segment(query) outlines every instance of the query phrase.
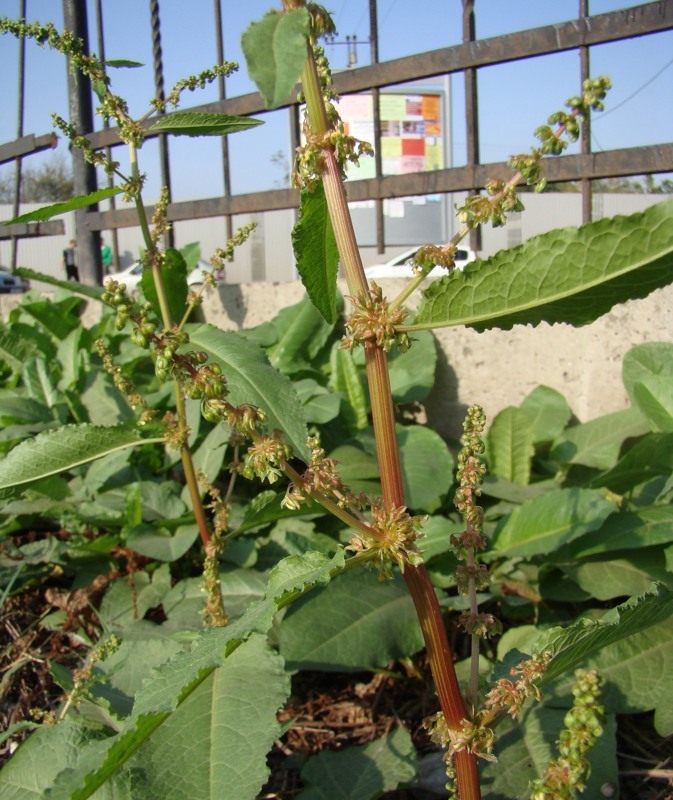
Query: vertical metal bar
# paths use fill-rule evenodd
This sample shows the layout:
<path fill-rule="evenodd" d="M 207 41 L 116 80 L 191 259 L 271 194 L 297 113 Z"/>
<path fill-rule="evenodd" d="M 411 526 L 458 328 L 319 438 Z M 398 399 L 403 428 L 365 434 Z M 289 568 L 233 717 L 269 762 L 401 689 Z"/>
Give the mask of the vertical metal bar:
<path fill-rule="evenodd" d="M 592 183 L 590 179 L 583 177 L 581 181 L 582 207 L 582 219 L 583 225 L 592 221 Z M 591 117 L 589 115 L 581 127 L 581 136 L 580 141 L 582 154 L 587 155 L 591 153 Z M 580 58 L 581 84 L 590 77 L 590 53 L 589 46 L 585 46 L 580 47 Z M 582 19 L 589 16 L 589 0 L 579 0 L 579 15 Z"/>
<path fill-rule="evenodd" d="M 479 164 L 479 130 L 477 84 L 477 70 L 473 68 L 465 69 L 465 94 L 467 137 L 467 165 L 473 167 Z M 463 43 L 474 42 L 476 37 L 475 29 L 474 0 L 463 0 Z M 470 231 L 470 246 L 474 251 L 479 252 L 482 246 L 481 237 L 481 229 L 478 227 Z M 476 192 L 482 187 L 473 187 L 470 191 Z"/>
<path fill-rule="evenodd" d="M 24 131 L 24 104 L 25 82 L 25 40 L 22 36 L 18 41 L 19 47 L 18 99 L 17 118 L 17 139 L 22 138 Z M 18 217 L 20 209 L 21 186 L 22 172 L 22 159 L 18 157 L 15 161 L 15 175 L 13 199 L 13 217 Z M 11 244 L 11 270 L 16 269 L 18 261 L 18 247 L 19 241 L 16 237 L 12 237 Z M 22 20 L 26 18 L 26 0 L 20 0 L 20 8 L 19 15 Z"/>
<path fill-rule="evenodd" d="M 102 0 L 96 0 L 96 19 L 98 54 L 101 61 L 105 63 L 104 24 L 103 26 L 102 4 Z M 117 228 L 113 228 L 111 232 L 112 237 L 113 271 L 118 272 L 120 268 L 119 259 L 119 240 Z M 116 207 L 116 199 L 114 195 L 109 198 L 110 209 L 114 211 Z M 105 150 L 108 160 L 112 159 L 112 151 L 110 147 L 106 147 Z M 114 183 L 113 175 L 109 175 L 107 179 L 108 187 L 112 187 Z M 110 125 L 108 118 L 103 118 L 103 125 L 106 130 Z"/>
<path fill-rule="evenodd" d="M 224 53 L 222 17 L 221 8 L 221 0 L 214 0 L 216 42 L 217 54 L 217 60 L 220 65 L 225 61 Z M 230 161 L 229 158 L 228 137 L 225 135 L 221 137 L 222 160 L 224 191 L 224 195 L 228 197 L 231 196 Z M 231 213 L 225 216 L 227 239 L 231 239 L 233 235 L 233 221 Z M 226 97 L 225 82 L 224 76 L 218 76 L 218 83 L 219 99 L 223 101 Z"/>
<path fill-rule="evenodd" d="M 382 177 L 381 130 L 380 105 L 380 90 L 375 86 L 372 90 L 373 117 L 374 131 L 375 171 L 377 180 Z M 370 34 L 371 63 L 375 64 L 379 62 L 377 5 L 376 0 L 369 0 Z M 376 228 L 377 252 L 381 255 L 385 250 L 385 240 L 384 211 L 383 199 L 377 198 L 375 202 Z"/>
<path fill-rule="evenodd" d="M 163 70 L 159 7 L 159 0 L 150 0 L 150 7 L 155 87 L 156 97 L 161 101 L 165 100 Z M 166 134 L 159 134 L 160 157 L 162 181 L 168 192 L 169 204 L 172 199 L 168 139 Z M 175 247 L 175 238 L 173 228 L 169 227 L 166 236 L 166 247 Z"/>
<path fill-rule="evenodd" d="M 102 283 L 102 267 L 100 245 L 100 233 L 89 229 L 87 218 L 89 211 L 98 211 L 98 203 L 74 211 L 75 220 L 79 273 L 82 283 L 98 284 Z M 93 132 L 93 106 L 90 80 L 80 73 L 72 74 L 68 58 L 67 72 L 70 121 L 78 134 L 85 135 Z M 63 0 L 64 27 L 84 42 L 84 53 L 89 53 L 87 9 L 86 0 Z M 82 151 L 76 148 L 71 148 L 73 163 L 73 180 L 74 192 L 76 196 L 89 194 L 97 191 L 97 179 L 95 167 L 85 161 Z"/>

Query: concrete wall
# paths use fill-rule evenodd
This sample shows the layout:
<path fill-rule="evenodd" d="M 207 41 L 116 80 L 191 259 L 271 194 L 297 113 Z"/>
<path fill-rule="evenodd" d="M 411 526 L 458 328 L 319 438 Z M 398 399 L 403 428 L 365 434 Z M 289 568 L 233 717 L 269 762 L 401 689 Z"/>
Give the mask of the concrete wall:
<path fill-rule="evenodd" d="M 464 194 L 397 199 L 384 201 L 386 249 L 382 255 L 377 252 L 374 202 L 353 203 L 351 211 L 364 266 L 384 262 L 415 245 L 448 241 L 457 228 L 454 206 L 464 203 Z M 226 266 L 226 283 L 244 284 L 256 281 L 279 282 L 294 281 L 297 277 L 291 243 L 291 232 L 297 216 L 292 209 L 238 217 L 233 220 L 234 228 L 256 221 L 258 227 L 249 240 L 237 250 L 234 262 Z M 543 194 L 527 193 L 523 195 L 526 212 L 510 215 L 507 226 L 500 228 L 484 227 L 482 256 L 489 256 L 501 249 L 515 246 L 530 237 L 558 227 L 581 225 L 581 198 L 579 194 L 553 193 Z M 62 236 L 32 238 L 19 241 L 18 264 L 49 275 L 63 277 L 62 252 L 70 238 L 75 238 L 73 214 L 62 216 L 67 232 Z M 174 224 L 176 246 L 181 247 L 194 242 L 201 243 L 201 256 L 207 260 L 227 242 L 225 222 L 222 217 L 178 222 Z M 594 218 L 633 213 L 668 198 L 655 194 L 613 194 L 594 195 Z M 126 268 L 137 260 L 143 248 L 140 228 L 126 228 L 118 230 L 118 249 L 121 269 Z M 11 264 L 11 242 L 0 240 L 0 265 Z M 0 205 L 0 220 L 11 218 L 11 206 Z M 104 230 L 103 234 L 108 244 L 112 244 L 112 233 Z M 22 214 L 39 206 L 24 205 Z"/>
<path fill-rule="evenodd" d="M 426 404 L 428 423 L 446 437 L 459 436 L 465 406 L 474 403 L 482 404 L 490 420 L 505 407 L 519 404 L 537 385 L 544 384 L 563 393 L 578 419 L 584 421 L 628 407 L 628 399 L 621 380 L 621 365 L 624 354 L 633 346 L 644 342 L 662 340 L 673 341 L 673 290 L 673 286 L 656 291 L 647 298 L 622 304 L 591 325 L 576 329 L 566 325 L 516 326 L 511 332 L 491 331 L 481 333 L 459 328 L 435 331 L 439 354 L 436 384 Z M 218 294 L 209 296 L 204 308 L 207 320 L 227 330 L 253 327 L 273 317 L 277 311 L 300 300 L 305 292 L 299 282 L 277 284 L 256 284 L 219 287 Z M 386 295 L 393 296 L 403 287 L 403 281 L 382 281 Z M 342 293 L 347 294 L 346 286 L 340 285 Z"/>
<path fill-rule="evenodd" d="M 491 331 L 481 333 L 459 328 L 436 331 L 439 358 L 436 384 L 426 404 L 428 423 L 444 436 L 454 437 L 459 434 L 465 407 L 473 403 L 482 404 L 490 420 L 506 406 L 519 404 L 540 383 L 556 389 L 567 398 L 576 416 L 583 421 L 627 407 L 628 401 L 621 379 L 621 364 L 624 354 L 635 344 L 660 340 L 673 341 L 673 285 L 655 292 L 645 299 L 632 301 L 617 307 L 592 325 L 577 329 L 565 325 L 517 326 L 511 332 Z M 279 283 L 225 284 L 208 294 L 204 305 L 205 319 L 226 330 L 250 328 L 270 319 L 281 309 L 300 301 L 305 291 L 299 281 Z M 0 312 L 3 318 L 19 301 L 20 297 L 0 294 Z M 386 295 L 395 296 L 404 283 L 392 280 L 382 282 Z M 95 322 L 98 310 L 94 303 L 86 317 L 87 325 Z M 341 292 L 347 294 L 346 286 L 340 285 Z"/>

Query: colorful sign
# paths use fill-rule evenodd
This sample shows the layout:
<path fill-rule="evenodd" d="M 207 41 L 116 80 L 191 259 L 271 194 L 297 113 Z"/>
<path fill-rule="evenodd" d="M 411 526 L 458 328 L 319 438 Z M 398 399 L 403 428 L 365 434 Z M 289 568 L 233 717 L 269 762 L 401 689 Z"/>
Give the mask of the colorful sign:
<path fill-rule="evenodd" d="M 405 94 L 381 93 L 379 100 L 381 127 L 381 153 L 383 174 L 401 174 L 442 169 L 444 165 L 444 160 L 440 111 L 440 97 L 435 94 Z M 342 96 L 337 107 L 345 126 L 347 133 L 360 139 L 374 144 L 373 102 L 370 94 Z M 355 180 L 375 177 L 374 158 L 362 158 L 359 167 L 348 165 L 348 177 Z"/>

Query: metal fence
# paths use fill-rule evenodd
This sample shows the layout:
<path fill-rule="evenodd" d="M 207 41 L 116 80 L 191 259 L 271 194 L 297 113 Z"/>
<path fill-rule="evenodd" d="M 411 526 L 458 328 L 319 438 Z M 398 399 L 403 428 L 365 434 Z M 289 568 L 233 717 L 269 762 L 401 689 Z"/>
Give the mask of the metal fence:
<path fill-rule="evenodd" d="M 578 18 L 566 22 L 486 39 L 475 39 L 475 19 L 479 6 L 478 0 L 462 0 L 462 44 L 385 62 L 378 63 L 377 0 L 369 0 L 371 65 L 334 74 L 335 91 L 343 95 L 370 90 L 374 98 L 374 144 L 376 155 L 376 177 L 349 184 L 349 200 L 374 202 L 376 210 L 376 248 L 381 254 L 386 249 L 386 236 L 383 201 L 390 198 L 478 191 L 490 178 L 509 177 L 510 173 L 505 163 L 481 164 L 479 150 L 478 80 L 479 69 L 547 54 L 576 50 L 580 54 L 580 80 L 588 76 L 591 46 L 673 30 L 673 0 L 661 0 L 591 17 L 588 0 L 578 0 Z M 386 87 L 462 73 L 465 78 L 466 165 L 425 172 L 396 175 L 383 175 L 380 153 L 381 125 L 378 108 L 378 91 Z M 591 180 L 673 171 L 673 143 L 591 153 L 589 125 L 582 132 L 581 153 L 549 160 L 545 170 L 550 182 L 580 181 L 582 190 L 582 222 L 592 220 Z M 172 222 L 223 217 L 230 232 L 232 217 L 298 207 L 298 191 L 283 189 L 246 194 L 231 194 L 227 137 L 221 140 L 224 196 L 169 204 L 168 217 Z M 97 248 L 99 231 L 115 231 L 138 224 L 133 211 L 113 209 L 99 211 L 83 210 L 77 221 L 79 242 L 87 231 L 92 254 Z M 223 82 L 219 88 L 220 101 L 190 108 L 194 111 L 252 115 L 266 111 L 261 96 L 257 93 L 225 98 Z M 163 77 L 158 0 L 150 0 L 157 94 L 163 94 Z M 49 146 L 49 142 L 25 136 L 0 147 L 0 163 Z M 86 0 L 63 0 L 67 27 L 86 37 Z M 113 148 L 120 143 L 116 128 L 107 128 L 88 135 L 95 148 Z M 47 222 L 41 226 L 11 226 L 3 230 L 2 238 L 54 233 Z M 292 122 L 292 149 L 300 143 L 299 107 L 294 96 L 286 105 Z M 222 55 L 222 26 L 220 0 L 214 0 L 214 24 L 217 35 L 218 55 Z M 102 23 L 101 0 L 97 0 L 98 52 L 104 58 L 104 27 Z M 170 187 L 170 163 L 166 149 L 162 156 L 163 182 Z M 94 129 L 89 111 L 80 109 L 84 132 Z M 91 171 L 79 181 L 89 191 L 93 191 Z M 478 231 L 474 231 L 471 244 L 474 250 L 482 250 Z"/>

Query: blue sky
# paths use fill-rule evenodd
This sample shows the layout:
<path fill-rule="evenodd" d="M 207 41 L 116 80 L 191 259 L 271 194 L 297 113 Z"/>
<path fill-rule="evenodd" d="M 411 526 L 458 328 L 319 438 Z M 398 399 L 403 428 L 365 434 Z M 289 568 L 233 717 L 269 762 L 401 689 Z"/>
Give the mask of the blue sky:
<path fill-rule="evenodd" d="M 594 150 L 670 142 L 673 127 L 673 37 L 673 31 L 591 48 L 591 74 L 609 74 L 614 84 L 603 120 L 597 115 L 593 128 Z M 479 70 L 481 162 L 504 160 L 510 153 L 527 150 L 533 142 L 532 131 L 577 90 L 579 82 L 579 55 L 573 51 Z M 379 56 L 383 61 L 461 42 L 461 0 L 424 0 L 421 4 L 400 0 L 379 0 Z M 129 101 L 131 112 L 141 116 L 154 92 L 149 11 L 147 0 L 103 0 L 107 59 L 133 59 L 146 65 L 141 69 L 113 71 L 113 89 Z M 212 0 L 161 0 L 161 27 L 166 91 L 181 77 L 212 65 L 216 58 Z M 283 173 L 270 159 L 277 150 L 289 151 L 288 123 L 284 111 L 261 115 L 267 125 L 230 137 L 233 191 L 237 193 L 274 188 Z M 26 101 L 24 133 L 42 134 L 51 131 L 51 111 L 67 116 L 66 68 L 62 57 L 29 43 L 26 52 Z M 476 0 L 477 36 L 484 38 L 575 18 L 579 0 Z M 218 196 L 223 190 L 219 141 L 181 138 L 170 142 L 174 199 Z M 268 0 L 223 0 L 225 59 L 240 62 L 241 71 L 227 80 L 226 92 L 229 97 L 255 90 L 247 77 L 239 43 L 242 31 L 271 7 Z M 3 77 L 3 114 L 0 118 L 0 142 L 16 138 L 18 44 L 5 35 L 0 38 L 0 67 Z M 358 64 L 369 64 L 369 0 L 333 0 L 326 5 L 334 14 L 341 42 L 348 35 L 358 37 Z M 464 164 L 465 150 L 463 77 L 457 74 L 453 79 L 453 164 Z M 62 4 L 57 0 L 27 0 L 27 19 L 62 25 Z M 151 200 L 158 186 L 158 163 L 156 142 L 147 142 L 141 154 L 141 166 L 151 177 L 146 196 Z M 589 0 L 592 15 L 635 5 L 614 0 Z M 215 86 L 184 98 L 183 107 L 215 100 L 218 91 Z M 346 67 L 346 46 L 329 46 L 327 50 L 334 69 Z M 0 0 L 0 15 L 17 16 L 19 0 Z M 88 2 L 92 50 L 97 51 L 94 2 Z M 67 158 L 67 150 L 62 140 L 56 152 Z M 36 156 L 23 163 L 38 164 L 46 156 Z"/>

